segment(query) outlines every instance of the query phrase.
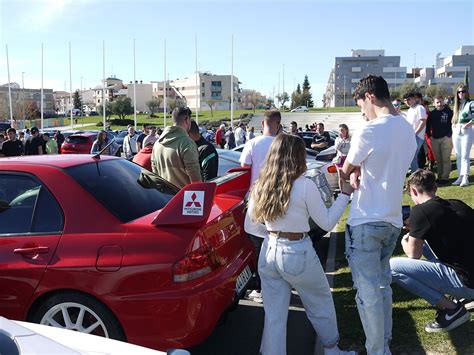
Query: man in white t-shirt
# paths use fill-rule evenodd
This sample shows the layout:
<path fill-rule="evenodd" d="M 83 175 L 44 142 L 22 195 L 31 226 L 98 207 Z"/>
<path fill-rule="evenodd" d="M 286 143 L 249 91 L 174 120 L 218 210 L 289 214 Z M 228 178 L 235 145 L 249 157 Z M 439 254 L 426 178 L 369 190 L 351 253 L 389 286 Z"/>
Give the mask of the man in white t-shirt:
<path fill-rule="evenodd" d="M 405 102 L 409 108 L 406 115 L 406 120 L 410 123 L 414 130 L 416 135 L 417 148 L 414 156 L 411 163 L 410 168 L 412 173 L 418 170 L 418 154 L 422 145 L 423 146 L 426 127 L 427 114 L 425 109 L 422 105 L 417 102 L 415 93 L 410 93 L 405 96 Z"/>
<path fill-rule="evenodd" d="M 402 225 L 401 205 L 403 188 L 406 172 L 416 149 L 416 143 L 412 127 L 397 113 L 390 100 L 390 95 L 386 81 L 380 76 L 370 75 L 360 80 L 354 93 L 354 97 L 367 123 L 353 134 L 350 149 L 341 172 L 343 178 L 350 178 L 352 186 L 356 188 L 354 193 L 346 229 L 346 255 L 351 269 L 354 286 L 357 290 L 356 301 L 359 313 L 366 337 L 367 354 L 390 354 L 389 344 L 392 331 L 392 306 L 391 275 L 389 261 L 395 247 Z"/>
<path fill-rule="evenodd" d="M 281 121 L 281 113 L 278 111 L 271 110 L 264 113 L 264 118 L 262 122 L 263 134 L 252 139 L 246 142 L 240 158 L 241 166 L 251 168 L 251 176 L 250 189 L 257 179 L 264 163 L 271 144 L 278 133 L 282 130 Z M 256 289 L 251 291 L 247 296 L 249 298 L 259 303 L 263 302 L 261 295 L 260 280 L 257 272 L 256 277 Z M 256 249 L 257 263 L 260 252 L 261 246 L 263 242 L 262 238 L 256 236 L 250 235 L 250 238 Z"/>
<path fill-rule="evenodd" d="M 235 130 L 235 135 L 236 147 L 237 147 L 245 143 L 246 134 L 245 125 L 242 123 L 241 122 Z"/>

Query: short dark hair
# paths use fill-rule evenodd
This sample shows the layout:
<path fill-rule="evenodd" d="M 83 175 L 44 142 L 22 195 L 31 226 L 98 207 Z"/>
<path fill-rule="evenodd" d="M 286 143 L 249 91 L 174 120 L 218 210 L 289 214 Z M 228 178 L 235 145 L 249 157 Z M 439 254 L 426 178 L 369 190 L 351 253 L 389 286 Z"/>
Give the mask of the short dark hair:
<path fill-rule="evenodd" d="M 295 121 L 291 121 L 291 123 L 289 124 L 293 125 L 293 124 L 297 125 L 297 122 Z"/>
<path fill-rule="evenodd" d="M 407 181 L 407 187 L 413 187 L 418 191 L 422 193 L 435 192 L 437 188 L 435 174 L 428 170 L 419 169 L 410 175 Z"/>
<path fill-rule="evenodd" d="M 411 92 L 408 93 L 404 95 L 404 100 L 408 99 L 409 98 L 413 98 L 415 97 L 415 93 Z"/>
<path fill-rule="evenodd" d="M 8 128 L 6 131 L 7 135 L 8 134 L 11 132 L 14 132 L 12 133 L 16 134 L 16 132 L 15 128 L 11 127 L 12 128 Z"/>
<path fill-rule="evenodd" d="M 30 131 L 31 134 L 38 133 L 39 131 L 40 130 L 36 127 L 32 127 Z"/>
<path fill-rule="evenodd" d="M 191 120 L 191 125 L 189 131 L 189 133 L 195 134 L 199 134 L 200 132 L 199 133 L 199 128 L 197 124 L 194 120 Z"/>
<path fill-rule="evenodd" d="M 414 94 L 416 98 L 421 99 L 423 98 L 423 95 L 419 92 L 417 92 Z"/>
<path fill-rule="evenodd" d="M 191 118 L 192 112 L 188 107 L 176 107 L 172 112 L 173 123 L 179 124 L 183 123 L 186 117 L 187 117 Z"/>
<path fill-rule="evenodd" d="M 367 93 L 375 95 L 376 98 L 380 100 L 390 100 L 390 95 L 387 82 L 385 80 L 382 76 L 371 75 L 367 75 L 359 81 L 354 92 L 354 98 L 356 102 L 360 99 L 365 101 L 365 94 Z"/>
<path fill-rule="evenodd" d="M 320 125 L 324 130 L 325 125 L 324 127 L 324 123 L 320 122 L 316 124 L 316 126 Z"/>
<path fill-rule="evenodd" d="M 50 134 L 46 132 L 47 133 L 43 133 L 43 136 L 45 136 L 49 138 L 50 136 Z"/>

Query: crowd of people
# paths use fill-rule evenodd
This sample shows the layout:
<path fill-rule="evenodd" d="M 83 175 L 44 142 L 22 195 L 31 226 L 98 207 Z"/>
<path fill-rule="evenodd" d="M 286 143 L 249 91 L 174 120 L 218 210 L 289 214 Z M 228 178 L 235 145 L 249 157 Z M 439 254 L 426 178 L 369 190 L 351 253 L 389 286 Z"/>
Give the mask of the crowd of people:
<path fill-rule="evenodd" d="M 186 107 L 172 110 L 172 125 L 159 132 L 154 125 L 144 125 L 141 135 L 130 126 L 122 146 L 125 157 L 181 188 L 190 183 L 210 180 L 217 176 L 218 154 L 217 147 L 230 149 L 245 144 L 240 159 L 241 167 L 249 168 L 251 173 L 248 208 L 244 227 L 255 247 L 258 265 L 255 289 L 249 292 L 248 297 L 264 304 L 265 318 L 260 353 L 264 355 L 286 355 L 286 331 L 288 311 L 292 289 L 299 293 L 309 319 L 321 340 L 325 354 L 353 354 L 338 348 L 339 335 L 335 307 L 325 274 L 308 234 L 310 218 L 325 230 L 331 230 L 340 219 L 350 201 L 350 210 L 345 233 L 345 252 L 357 292 L 355 300 L 366 339 L 365 346 L 368 354 L 391 354 L 390 343 L 392 336 L 392 281 L 438 308 L 435 319 L 424 328 L 429 332 L 449 331 L 469 320 L 468 307 L 474 308 L 474 260 L 470 255 L 474 247 L 471 229 L 473 210 L 461 201 L 443 199 L 436 196 L 437 184 L 446 184 L 449 178 L 451 150 L 454 146 L 459 177 L 453 184 L 467 187 L 469 180 L 474 104 L 470 101 L 466 85 L 457 89 L 452 111 L 441 96 L 434 99 L 435 108 L 429 113 L 418 94 L 410 93 L 403 99 L 409 108 L 406 114 L 400 111 L 401 101 L 391 101 L 387 83 L 382 77 L 370 75 L 360 80 L 354 92 L 354 98 L 366 123 L 351 135 L 346 124 L 339 124 L 339 135 L 333 143 L 322 122 L 306 127 L 306 131 L 314 131 L 311 148 L 319 152 L 334 143 L 337 154 L 334 160 L 339 172 L 340 193 L 332 206 L 326 207 L 315 183 L 304 177 L 306 170 L 306 148 L 301 129 L 294 120 L 289 132 L 284 132 L 279 111 L 271 110 L 263 113 L 262 134 L 255 137 L 254 128 L 240 123 L 235 128 L 222 125 L 215 132 L 215 146 L 209 139 L 207 130 L 191 119 L 192 111 Z M 52 137 L 34 127 L 21 138 L 13 128 L 9 129 L 1 151 L 4 156 L 47 154 L 57 154 L 64 139 L 59 131 Z M 402 218 L 402 195 L 408 170 L 411 174 L 406 187 L 415 205 L 408 220 Z M 420 164 L 419 152 L 425 145 L 431 149 L 438 176 Z M 108 145 L 106 132 L 101 130 L 91 149 L 92 153 L 102 152 Z M 407 231 L 400 242 L 408 258 L 391 258 L 402 230 Z"/>

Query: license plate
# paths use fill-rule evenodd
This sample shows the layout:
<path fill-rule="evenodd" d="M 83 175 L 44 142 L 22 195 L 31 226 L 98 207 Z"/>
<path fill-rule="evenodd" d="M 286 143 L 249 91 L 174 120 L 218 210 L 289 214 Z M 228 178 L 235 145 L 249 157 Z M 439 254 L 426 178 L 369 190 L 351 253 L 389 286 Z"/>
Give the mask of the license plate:
<path fill-rule="evenodd" d="M 246 266 L 245 268 L 238 277 L 236 283 L 236 293 L 239 294 L 240 294 L 245 287 L 252 276 L 252 273 L 249 266 Z"/>

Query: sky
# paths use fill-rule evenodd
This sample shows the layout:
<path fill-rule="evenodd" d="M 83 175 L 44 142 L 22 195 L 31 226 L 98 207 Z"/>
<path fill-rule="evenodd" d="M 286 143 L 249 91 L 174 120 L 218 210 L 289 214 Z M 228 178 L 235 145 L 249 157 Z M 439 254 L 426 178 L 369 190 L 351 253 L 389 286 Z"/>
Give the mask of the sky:
<path fill-rule="evenodd" d="M 328 0 L 211 0 L 207 1 L 171 0 L 0 0 L 0 84 L 8 83 L 6 51 L 8 45 L 11 82 L 21 83 L 23 74 L 25 88 L 41 88 L 41 43 L 44 49 L 44 87 L 59 90 L 69 89 L 69 42 L 71 42 L 72 64 L 72 89 L 84 88 L 102 85 L 102 47 L 105 40 L 106 76 L 115 76 L 127 83 L 133 79 L 133 44 L 135 38 L 136 58 L 136 79 L 146 82 L 164 79 L 164 43 L 166 39 L 167 69 L 170 80 L 187 77 L 195 71 L 195 38 L 197 38 L 198 70 L 221 74 L 231 74 L 231 39 L 233 35 L 233 69 L 243 89 L 254 89 L 270 97 L 284 90 L 290 93 L 308 75 L 315 103 L 319 106 L 336 56 L 351 56 L 351 49 L 384 49 L 386 55 L 401 55 L 401 67 L 430 67 L 434 65 L 436 55 L 449 56 L 462 45 L 474 45 L 474 0 L 420 0 L 416 1 Z"/>

